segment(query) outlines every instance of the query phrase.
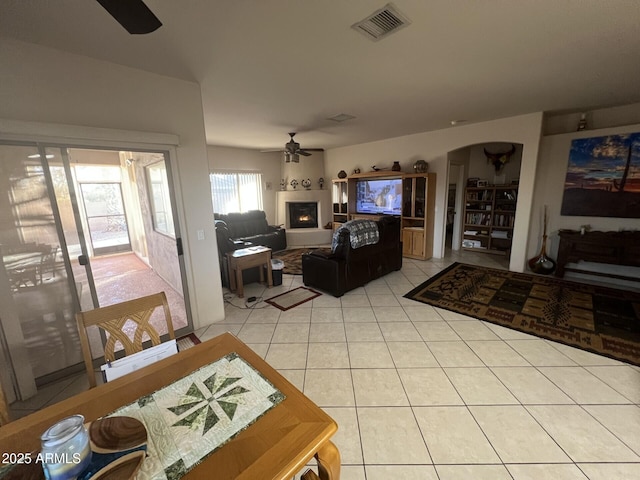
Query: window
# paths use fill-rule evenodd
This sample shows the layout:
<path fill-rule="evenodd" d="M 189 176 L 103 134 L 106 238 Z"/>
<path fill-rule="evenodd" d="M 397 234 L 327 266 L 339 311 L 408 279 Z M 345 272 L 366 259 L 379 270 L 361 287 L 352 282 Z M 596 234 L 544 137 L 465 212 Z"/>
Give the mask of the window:
<path fill-rule="evenodd" d="M 262 175 L 259 173 L 243 173 L 215 172 L 210 175 L 212 196 L 214 211 L 217 213 L 225 214 L 233 212 L 245 212 L 251 210 L 263 210 L 262 195 Z"/>
<path fill-rule="evenodd" d="M 160 233 L 175 237 L 173 218 L 166 167 L 164 161 L 162 161 L 146 167 L 152 216 L 153 220 L 154 230 Z"/>

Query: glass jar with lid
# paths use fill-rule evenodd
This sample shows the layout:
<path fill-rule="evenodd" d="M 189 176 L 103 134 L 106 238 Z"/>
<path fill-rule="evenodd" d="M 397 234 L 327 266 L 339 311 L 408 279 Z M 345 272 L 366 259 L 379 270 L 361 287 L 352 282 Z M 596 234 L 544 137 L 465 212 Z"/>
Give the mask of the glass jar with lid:
<path fill-rule="evenodd" d="M 49 480 L 75 480 L 90 464 L 92 454 L 87 430 L 84 425 L 84 417 L 80 415 L 73 415 L 59 421 L 44 432 L 41 437 L 41 453 L 45 478 Z"/>

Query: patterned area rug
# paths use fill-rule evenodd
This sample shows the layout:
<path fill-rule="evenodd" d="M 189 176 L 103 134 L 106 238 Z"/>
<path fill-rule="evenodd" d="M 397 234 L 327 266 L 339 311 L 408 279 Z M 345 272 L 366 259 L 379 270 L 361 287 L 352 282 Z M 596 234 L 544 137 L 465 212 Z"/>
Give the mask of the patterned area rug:
<path fill-rule="evenodd" d="M 306 287 L 297 287 L 297 288 L 276 296 L 270 298 L 264 301 L 283 311 L 288 310 L 322 295 L 321 293 Z"/>
<path fill-rule="evenodd" d="M 271 256 L 275 259 L 281 259 L 284 263 L 283 274 L 302 275 L 302 255 L 307 252 L 318 250 L 329 252 L 332 251 L 328 248 L 297 248 L 293 249 L 285 250 L 278 252 L 274 252 Z"/>
<path fill-rule="evenodd" d="M 404 297 L 569 345 L 631 363 L 640 366 L 640 293 L 566 281 L 559 279 L 455 263 L 408 293 Z"/>

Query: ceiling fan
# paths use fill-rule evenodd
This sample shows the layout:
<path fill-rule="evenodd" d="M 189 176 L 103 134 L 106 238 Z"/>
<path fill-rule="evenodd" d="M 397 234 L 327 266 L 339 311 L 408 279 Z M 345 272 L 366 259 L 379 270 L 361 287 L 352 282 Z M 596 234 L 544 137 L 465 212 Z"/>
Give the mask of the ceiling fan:
<path fill-rule="evenodd" d="M 158 29 L 162 24 L 152 11 L 146 5 L 143 0 L 96 0 L 103 8 L 131 34 L 145 34 L 150 33 Z"/>
<path fill-rule="evenodd" d="M 312 151 L 324 151 L 324 149 L 316 148 L 302 149 L 299 143 L 294 140 L 294 136 L 296 135 L 296 132 L 290 132 L 290 141 L 286 143 L 283 151 L 285 159 L 285 163 L 299 163 L 299 155 L 310 156 Z"/>

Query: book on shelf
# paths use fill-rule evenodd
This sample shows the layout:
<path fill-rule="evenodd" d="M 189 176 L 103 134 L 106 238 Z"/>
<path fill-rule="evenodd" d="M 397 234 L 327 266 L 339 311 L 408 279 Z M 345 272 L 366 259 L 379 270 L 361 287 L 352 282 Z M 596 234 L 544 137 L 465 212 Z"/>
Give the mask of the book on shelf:
<path fill-rule="evenodd" d="M 483 213 L 467 213 L 465 223 L 469 224 L 478 225 L 489 225 L 491 221 L 491 215 Z"/>

